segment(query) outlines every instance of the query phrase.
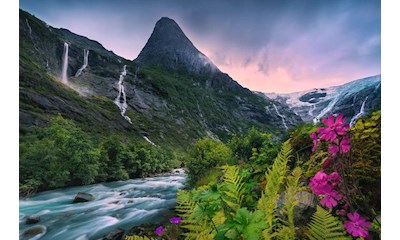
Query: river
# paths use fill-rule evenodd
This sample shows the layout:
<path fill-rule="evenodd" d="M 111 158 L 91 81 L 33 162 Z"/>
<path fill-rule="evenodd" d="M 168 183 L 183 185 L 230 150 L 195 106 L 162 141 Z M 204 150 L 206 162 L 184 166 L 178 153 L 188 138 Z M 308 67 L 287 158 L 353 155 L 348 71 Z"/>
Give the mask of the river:
<path fill-rule="evenodd" d="M 185 176 L 183 169 L 173 170 L 170 176 L 164 176 L 96 184 L 76 187 L 58 189 L 49 191 L 41 192 L 27 199 L 20 200 L 19 204 L 20 232 L 20 239 L 22 239 L 23 232 L 29 228 L 38 225 L 44 226 L 46 230 L 45 234 L 31 239 L 39 239 L 43 240 L 50 239 L 60 239 L 64 240 L 73 239 L 97 239 L 116 228 L 120 228 L 127 230 L 134 226 L 146 223 L 155 223 L 164 219 L 163 215 L 176 205 L 176 194 L 178 189 L 183 187 Z M 71 203 L 78 192 L 86 192 L 91 194 L 96 198 L 93 201 L 81 203 Z M 40 222 L 29 225 L 25 223 L 26 217 L 33 214 L 40 215 Z"/>

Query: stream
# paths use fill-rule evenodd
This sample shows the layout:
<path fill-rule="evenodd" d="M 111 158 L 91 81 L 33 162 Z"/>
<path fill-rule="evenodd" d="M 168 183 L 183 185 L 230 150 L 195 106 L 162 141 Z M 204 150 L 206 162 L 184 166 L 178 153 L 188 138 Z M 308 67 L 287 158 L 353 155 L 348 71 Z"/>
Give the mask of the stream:
<path fill-rule="evenodd" d="M 156 223 L 166 219 L 164 215 L 172 208 L 176 206 L 176 194 L 178 189 L 182 188 L 186 177 L 183 169 L 175 169 L 168 176 L 163 176 L 95 184 L 76 187 L 65 188 L 42 192 L 19 202 L 19 222 L 20 239 L 29 239 L 22 236 L 27 229 L 38 226 L 46 229 L 44 234 L 29 238 L 32 240 L 40 239 L 44 240 L 49 239 L 60 239 L 64 240 L 73 239 L 96 239 L 100 238 L 114 229 L 119 228 L 126 230 L 138 225 L 146 223 Z M 80 203 L 73 203 L 74 198 L 78 192 L 84 192 L 92 194 L 96 199 L 92 201 Z M 35 224 L 26 224 L 26 217 L 34 214 L 40 215 L 40 221 Z"/>

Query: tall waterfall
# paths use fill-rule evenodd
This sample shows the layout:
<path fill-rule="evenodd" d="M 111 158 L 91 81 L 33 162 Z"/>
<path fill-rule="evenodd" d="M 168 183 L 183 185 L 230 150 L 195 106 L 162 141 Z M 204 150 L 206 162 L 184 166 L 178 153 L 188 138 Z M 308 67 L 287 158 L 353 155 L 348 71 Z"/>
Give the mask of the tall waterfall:
<path fill-rule="evenodd" d="M 123 70 L 120 75 L 118 85 L 119 93 L 117 97 L 114 101 L 115 104 L 120 108 L 121 114 L 131 125 L 132 123 L 131 119 L 127 116 L 125 114 L 128 106 L 126 100 L 126 96 L 124 86 L 123 84 L 124 78 L 126 75 L 127 74 L 126 65 L 124 65 Z"/>
<path fill-rule="evenodd" d="M 288 129 L 287 125 L 286 124 L 285 117 L 281 114 L 280 113 L 277 108 L 275 104 L 273 104 L 273 106 L 277 114 L 282 120 L 282 122 L 285 128 Z"/>
<path fill-rule="evenodd" d="M 353 117 L 350 122 L 350 126 L 353 126 L 356 122 L 356 120 L 360 117 L 365 114 L 365 104 L 368 98 L 368 95 L 363 102 L 360 109 L 359 113 L 354 116 Z"/>
<path fill-rule="evenodd" d="M 79 77 L 84 69 L 88 66 L 88 62 L 89 50 L 84 49 L 84 63 L 80 69 L 76 72 L 75 77 Z"/>
<path fill-rule="evenodd" d="M 69 47 L 67 43 L 64 43 L 64 49 L 63 58 L 62 73 L 62 77 L 61 75 L 62 80 L 64 83 L 68 83 L 67 73 L 68 63 L 68 47 Z"/>

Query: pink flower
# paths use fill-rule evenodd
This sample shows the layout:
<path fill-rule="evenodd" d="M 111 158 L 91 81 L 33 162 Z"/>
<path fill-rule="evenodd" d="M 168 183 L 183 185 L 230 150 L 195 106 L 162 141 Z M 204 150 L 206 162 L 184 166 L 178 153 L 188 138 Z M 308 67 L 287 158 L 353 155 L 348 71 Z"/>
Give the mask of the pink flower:
<path fill-rule="evenodd" d="M 366 219 L 362 217 L 356 212 L 354 213 L 350 213 L 346 216 L 350 219 L 344 222 L 344 228 L 345 226 L 347 232 L 353 236 L 356 237 L 360 237 L 364 238 L 368 235 L 368 231 L 366 229 L 370 227 L 371 223 L 366 220 Z"/>
<path fill-rule="evenodd" d="M 311 139 L 312 137 L 313 142 L 314 146 L 313 144 L 312 152 L 316 152 L 315 151 L 317 148 L 318 142 L 317 138 L 317 134 L 314 132 L 310 134 Z"/>
<path fill-rule="evenodd" d="M 170 219 L 170 222 L 177 225 L 180 224 L 181 220 L 181 217 L 174 217 Z"/>
<path fill-rule="evenodd" d="M 159 237 L 165 230 L 165 228 L 163 226 L 159 226 L 155 231 L 155 232 Z"/>
<path fill-rule="evenodd" d="M 311 180 L 309 186 L 310 184 L 310 187 L 316 195 L 322 195 L 326 193 L 331 191 L 332 189 L 328 182 L 328 175 L 322 171 L 320 171 L 316 173 L 316 174 Z"/>
<path fill-rule="evenodd" d="M 328 177 L 328 179 L 331 185 L 333 186 L 337 186 L 339 183 L 341 179 L 340 175 L 336 172 L 332 172 Z"/>
<path fill-rule="evenodd" d="M 341 195 L 334 190 L 331 191 L 325 194 L 324 198 L 320 201 L 321 205 L 323 205 L 329 208 L 331 208 L 337 206 L 337 200 L 338 200 L 342 199 L 342 195 Z"/>
<path fill-rule="evenodd" d="M 322 122 L 328 127 L 326 128 L 318 128 L 317 132 L 319 133 L 319 137 L 321 140 L 328 141 L 334 141 L 337 137 L 337 135 L 345 135 L 347 130 L 349 129 L 349 125 L 345 124 L 346 119 L 344 118 L 342 114 L 339 114 L 336 119 L 336 122 L 334 116 L 330 114 L 327 119 L 323 119 Z"/>
<path fill-rule="evenodd" d="M 341 154 L 342 153 L 347 153 L 350 149 L 350 138 L 348 137 L 343 137 L 343 138 L 340 143 Z"/>
<path fill-rule="evenodd" d="M 328 152 L 334 156 L 336 155 L 339 150 L 339 146 L 332 144 L 331 143 L 328 147 Z"/>

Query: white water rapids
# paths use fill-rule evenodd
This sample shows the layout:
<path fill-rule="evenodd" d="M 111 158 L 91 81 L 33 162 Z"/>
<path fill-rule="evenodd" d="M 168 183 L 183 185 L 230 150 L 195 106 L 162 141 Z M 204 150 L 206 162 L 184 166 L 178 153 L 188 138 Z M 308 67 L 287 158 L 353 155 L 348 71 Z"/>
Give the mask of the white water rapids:
<path fill-rule="evenodd" d="M 62 69 L 62 73 L 61 78 L 64 83 L 68 83 L 67 73 L 68 63 L 68 49 L 69 47 L 67 43 L 64 43 L 63 61 Z"/>
<path fill-rule="evenodd" d="M 89 50 L 84 49 L 84 62 L 81 68 L 76 72 L 75 77 L 79 77 L 82 73 L 83 70 L 88 66 L 88 62 Z"/>
<path fill-rule="evenodd" d="M 87 239 L 98 239 L 104 235 L 117 228 L 128 230 L 133 227 L 145 223 L 158 223 L 166 218 L 162 216 L 176 205 L 176 194 L 178 189 L 183 187 L 183 183 L 185 180 L 185 175 L 183 169 L 177 169 L 168 176 L 165 176 L 97 184 L 53 190 L 39 193 L 28 199 L 20 200 L 19 204 L 20 230 L 20 235 L 29 228 L 39 225 L 43 226 L 47 229 L 41 240 L 49 240 L 60 239 L 64 240 Z M 86 192 L 91 194 L 96 198 L 93 201 L 81 203 L 71 203 L 78 192 Z M 36 214 L 40 216 L 40 222 L 36 224 L 26 225 L 26 216 Z"/>
<path fill-rule="evenodd" d="M 125 114 L 128 106 L 127 104 L 125 90 L 123 83 L 124 83 L 124 77 L 126 76 L 127 72 L 126 65 L 124 65 L 123 70 L 120 75 L 118 85 L 119 93 L 117 97 L 114 101 L 115 104 L 120 108 L 121 114 L 131 125 L 132 123 L 131 119 L 127 116 Z"/>

